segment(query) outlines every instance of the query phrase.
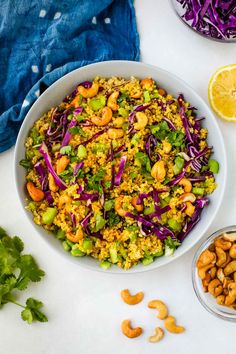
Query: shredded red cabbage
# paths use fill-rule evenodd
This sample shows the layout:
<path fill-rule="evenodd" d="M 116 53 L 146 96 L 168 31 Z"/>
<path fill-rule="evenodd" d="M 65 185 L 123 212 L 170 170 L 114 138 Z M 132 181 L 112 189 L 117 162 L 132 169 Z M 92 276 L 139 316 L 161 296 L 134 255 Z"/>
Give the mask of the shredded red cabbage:
<path fill-rule="evenodd" d="M 122 151 L 126 148 L 126 144 L 121 145 L 119 148 L 118 148 L 115 150 L 113 150 L 113 157 L 110 151 L 109 155 L 108 153 L 107 161 L 113 160 L 114 156 Z"/>
<path fill-rule="evenodd" d="M 151 161 L 153 160 L 152 153 L 151 149 L 152 150 L 157 145 L 157 141 L 154 135 L 150 134 L 152 135 L 149 135 L 146 141 L 145 145 L 145 149 L 148 156 Z M 161 156 L 158 154 L 156 154 L 155 158 L 155 162 L 159 160 L 160 158 L 161 160 Z"/>
<path fill-rule="evenodd" d="M 122 175 L 124 171 L 126 160 L 127 162 L 127 156 L 122 156 L 120 160 L 120 162 L 118 172 L 114 179 L 114 184 L 115 186 L 119 186 L 121 182 Z"/>
<path fill-rule="evenodd" d="M 184 12 L 182 17 L 190 26 L 201 34 L 215 39 L 222 40 L 227 40 L 231 39 L 236 38 L 236 4 L 235 0 L 176 0 L 181 5 Z"/>
<path fill-rule="evenodd" d="M 80 162 L 77 164 L 76 165 L 74 168 L 73 172 L 73 176 L 76 176 L 80 168 L 81 170 L 84 164 L 83 162 Z"/>
<path fill-rule="evenodd" d="M 72 223 L 72 226 L 75 227 L 76 227 L 76 217 L 75 216 L 71 211 L 70 215 Z"/>
<path fill-rule="evenodd" d="M 77 199 L 82 200 L 89 200 L 93 201 L 94 200 L 98 200 L 99 196 L 99 194 L 97 193 L 81 193 L 79 198 Z M 79 195 L 78 191 L 77 192 Z"/>
<path fill-rule="evenodd" d="M 81 222 L 81 226 L 84 228 L 86 228 L 88 226 L 92 213 L 93 212 L 89 212 L 86 216 Z"/>
<path fill-rule="evenodd" d="M 48 177 L 44 168 L 41 162 L 37 162 L 34 166 L 34 167 L 36 171 L 39 176 L 39 177 L 41 188 L 44 191 L 46 191 L 48 186 Z"/>
<path fill-rule="evenodd" d="M 164 116 L 163 115 L 163 120 L 167 122 L 169 128 L 173 130 L 177 130 L 176 129 L 174 125 L 171 120 L 167 118 Z"/>
<path fill-rule="evenodd" d="M 73 111 L 74 116 L 75 114 L 78 115 L 82 112 L 83 108 L 82 107 L 78 107 L 74 109 L 76 110 Z"/>
<path fill-rule="evenodd" d="M 46 146 L 45 142 L 42 142 L 41 147 L 40 145 L 39 151 L 42 155 L 43 157 L 48 170 L 54 178 L 55 182 L 60 189 L 64 190 L 68 187 L 67 186 L 60 178 L 56 173 L 52 166 L 51 159 L 49 155 L 47 146 Z"/>
<path fill-rule="evenodd" d="M 75 127 L 77 125 L 77 121 L 76 119 L 72 119 L 68 126 L 67 130 L 63 138 L 61 145 L 61 147 L 66 146 L 68 145 L 71 138 L 70 128 Z"/>
<path fill-rule="evenodd" d="M 47 201 L 50 207 L 51 206 L 52 206 L 54 202 L 54 200 L 52 196 L 50 191 L 48 190 L 44 192 L 45 198 Z"/>
<path fill-rule="evenodd" d="M 91 142 L 95 140 L 96 138 L 105 133 L 108 129 L 108 127 L 104 129 L 99 131 L 92 136 L 92 137 L 85 141 L 80 144 L 85 145 L 86 145 Z"/>

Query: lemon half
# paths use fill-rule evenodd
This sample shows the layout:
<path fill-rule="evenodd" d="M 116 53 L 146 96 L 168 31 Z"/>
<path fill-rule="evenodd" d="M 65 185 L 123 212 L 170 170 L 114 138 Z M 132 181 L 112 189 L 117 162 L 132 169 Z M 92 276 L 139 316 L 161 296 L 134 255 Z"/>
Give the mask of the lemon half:
<path fill-rule="evenodd" d="M 210 80 L 208 88 L 208 96 L 210 104 L 212 108 L 219 117 L 227 121 L 236 122 L 236 64 L 232 64 L 219 68 L 213 75 Z"/>

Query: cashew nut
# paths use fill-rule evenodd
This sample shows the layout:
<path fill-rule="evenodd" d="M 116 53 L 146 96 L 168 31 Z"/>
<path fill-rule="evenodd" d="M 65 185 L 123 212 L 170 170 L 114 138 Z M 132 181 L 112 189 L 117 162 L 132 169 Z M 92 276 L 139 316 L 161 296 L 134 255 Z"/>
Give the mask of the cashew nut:
<path fill-rule="evenodd" d="M 153 80 L 149 78 L 144 78 L 146 79 L 141 80 L 140 84 L 142 88 L 149 90 L 153 87 L 154 82 Z"/>
<path fill-rule="evenodd" d="M 204 280 L 202 279 L 206 278 L 206 273 L 209 269 L 213 267 L 213 264 L 210 264 L 206 265 L 200 268 L 198 268 L 198 274 L 200 278 L 200 279 Z"/>
<path fill-rule="evenodd" d="M 168 317 L 167 317 L 164 323 L 165 328 L 170 332 L 176 334 L 177 334 L 181 333 L 185 331 L 185 328 L 181 326 L 176 325 L 176 321 L 175 317 L 171 316 L 170 316 Z"/>
<path fill-rule="evenodd" d="M 231 283 L 228 285 L 228 289 L 229 293 L 226 297 L 225 300 L 225 305 L 229 306 L 233 304 L 235 302 L 236 298 L 236 283 Z"/>
<path fill-rule="evenodd" d="M 129 338 L 135 338 L 141 335 L 142 333 L 143 332 L 141 327 L 132 328 L 131 325 L 131 321 L 129 320 L 123 320 L 121 326 L 122 333 Z"/>
<path fill-rule="evenodd" d="M 165 90 L 161 88 L 159 88 L 158 91 L 159 95 L 165 97 L 167 94 Z"/>
<path fill-rule="evenodd" d="M 236 259 L 236 244 L 233 244 L 229 251 L 229 254 L 231 258 Z"/>
<path fill-rule="evenodd" d="M 49 188 L 52 192 L 56 192 L 58 189 L 58 187 L 55 182 L 54 178 L 51 174 L 50 172 L 48 175 Z"/>
<path fill-rule="evenodd" d="M 70 162 L 70 161 L 67 156 L 64 155 L 60 157 L 56 162 L 56 170 L 57 174 L 59 174 L 63 172 L 66 168 Z"/>
<path fill-rule="evenodd" d="M 186 202 L 186 205 L 185 214 L 189 216 L 189 217 L 193 217 L 191 216 L 193 215 L 195 210 L 195 206 L 190 202 Z"/>
<path fill-rule="evenodd" d="M 184 191 L 187 193 L 191 192 L 192 188 L 192 184 L 191 181 L 186 178 L 182 178 L 178 184 L 184 187 Z"/>
<path fill-rule="evenodd" d="M 223 284 L 223 282 L 225 278 L 225 276 L 222 268 L 218 268 L 217 273 L 217 277 Z"/>
<path fill-rule="evenodd" d="M 165 154 L 169 154 L 172 148 L 172 146 L 168 141 L 164 140 L 162 142 L 163 150 Z"/>
<path fill-rule="evenodd" d="M 31 182 L 27 182 L 26 187 L 29 194 L 32 200 L 38 202 L 43 200 L 44 198 L 44 192 L 40 189 L 36 187 L 35 187 L 34 183 L 30 181 Z"/>
<path fill-rule="evenodd" d="M 214 279 L 209 283 L 208 288 L 208 292 L 212 294 L 212 295 L 216 297 L 222 293 L 223 291 L 223 287 L 219 279 Z"/>
<path fill-rule="evenodd" d="M 107 132 L 109 138 L 115 140 L 113 139 L 118 139 L 123 137 L 124 136 L 124 132 L 123 129 L 121 129 L 109 128 Z"/>
<path fill-rule="evenodd" d="M 219 305 L 224 305 L 225 301 L 225 295 L 220 295 L 216 297 L 216 300 Z"/>
<path fill-rule="evenodd" d="M 212 280 L 213 279 L 214 279 L 216 275 L 217 271 L 217 268 L 216 267 L 212 267 L 209 272 Z"/>
<path fill-rule="evenodd" d="M 166 175 L 166 173 L 165 162 L 162 160 L 158 160 L 153 166 L 151 170 L 151 176 L 155 179 L 156 179 L 161 182 L 162 181 L 163 181 Z"/>
<path fill-rule="evenodd" d="M 117 99 L 119 95 L 119 91 L 116 91 L 112 93 L 109 97 L 107 101 L 107 106 L 111 108 L 113 111 L 117 111 L 119 109 L 119 105 L 117 103 Z"/>
<path fill-rule="evenodd" d="M 121 291 L 121 296 L 123 300 L 126 304 L 133 305 L 135 305 L 139 303 L 143 300 L 144 294 L 143 292 L 139 292 L 134 295 L 131 295 L 128 289 L 125 289 Z"/>
<path fill-rule="evenodd" d="M 131 202 L 134 207 L 138 212 L 142 212 L 143 210 L 143 204 L 137 204 L 138 197 L 136 196 L 133 197 Z"/>
<path fill-rule="evenodd" d="M 225 251 L 221 248 L 217 247 L 215 249 L 217 256 L 217 260 L 216 265 L 220 267 L 226 262 L 227 258 Z"/>
<path fill-rule="evenodd" d="M 156 327 L 155 330 L 155 335 L 149 337 L 149 342 L 154 343 L 159 342 L 164 336 L 164 330 L 162 328 L 158 327 Z"/>
<path fill-rule="evenodd" d="M 196 199 L 196 196 L 192 193 L 185 193 L 181 195 L 179 199 L 182 202 L 189 202 L 194 203 Z"/>
<path fill-rule="evenodd" d="M 71 211 L 71 206 L 72 198 L 65 194 L 62 194 L 58 199 L 58 208 L 60 209 L 64 207 L 65 204 L 65 208 L 68 213 Z"/>
<path fill-rule="evenodd" d="M 91 87 L 90 88 L 86 88 L 82 86 L 79 86 L 78 89 L 78 93 L 83 96 L 81 97 L 87 98 L 91 98 L 97 95 L 99 89 L 99 85 L 97 83 L 93 83 Z"/>
<path fill-rule="evenodd" d="M 233 277 L 235 283 L 236 281 L 236 272 L 234 272 Z"/>
<path fill-rule="evenodd" d="M 236 241 L 236 232 L 232 233 L 225 233 L 223 234 L 223 238 L 228 241 L 232 242 Z"/>
<path fill-rule="evenodd" d="M 114 122 L 113 122 L 116 127 L 122 127 L 125 121 L 126 120 L 122 117 L 119 117 L 115 119 Z"/>
<path fill-rule="evenodd" d="M 105 107 L 102 109 L 102 113 L 101 117 L 99 116 L 92 116 L 91 119 L 92 123 L 93 123 L 98 126 L 104 126 L 108 124 L 111 121 L 112 117 L 112 112 L 111 108 L 107 107 Z"/>
<path fill-rule="evenodd" d="M 142 92 L 140 91 L 135 91 L 137 92 L 130 93 L 130 97 L 136 99 L 140 98 L 142 96 Z"/>
<path fill-rule="evenodd" d="M 197 263 L 197 268 L 201 268 L 207 265 L 215 263 L 216 259 L 216 258 L 215 254 L 207 249 L 203 251 L 199 257 Z"/>
<path fill-rule="evenodd" d="M 236 271 L 236 260 L 233 260 L 235 261 L 231 261 L 224 269 L 224 272 L 226 276 L 227 276 L 232 273 Z"/>
<path fill-rule="evenodd" d="M 207 292 L 208 290 L 208 286 L 212 279 L 210 273 L 207 273 L 205 278 L 202 280 L 202 284 L 204 288 L 204 290 L 205 288 Z"/>
<path fill-rule="evenodd" d="M 141 130 L 145 128 L 148 122 L 148 119 L 145 113 L 143 112 L 137 112 L 136 114 L 136 118 L 137 122 L 135 123 L 134 124 L 134 128 L 137 130 Z"/>
<path fill-rule="evenodd" d="M 78 228 L 75 234 L 70 231 L 66 233 L 66 236 L 68 240 L 74 243 L 78 243 L 79 241 L 83 239 L 83 230 L 79 228 Z"/>
<path fill-rule="evenodd" d="M 219 248 L 222 248 L 225 252 L 225 250 L 229 250 L 232 244 L 230 241 L 224 240 L 222 237 L 215 240 L 215 246 Z"/>
<path fill-rule="evenodd" d="M 153 300 L 148 303 L 148 307 L 152 309 L 157 309 L 158 311 L 158 313 L 157 318 L 164 320 L 168 315 L 168 309 L 166 305 L 160 300 Z"/>
<path fill-rule="evenodd" d="M 223 268 L 225 268 L 228 263 L 230 263 L 231 259 L 231 256 L 230 258 L 228 251 L 226 254 L 226 259 L 225 263 L 224 263 L 220 266 Z"/>

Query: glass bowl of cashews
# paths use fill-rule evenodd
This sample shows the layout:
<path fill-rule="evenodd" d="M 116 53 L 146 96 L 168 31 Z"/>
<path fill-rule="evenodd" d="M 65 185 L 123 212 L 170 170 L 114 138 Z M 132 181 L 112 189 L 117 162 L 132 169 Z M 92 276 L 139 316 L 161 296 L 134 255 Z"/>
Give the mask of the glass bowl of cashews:
<path fill-rule="evenodd" d="M 230 226 L 221 229 L 215 232 L 210 236 L 201 244 L 194 257 L 192 267 L 192 278 L 194 290 L 198 299 L 205 309 L 214 315 L 225 320 L 236 322 L 236 226 Z"/>

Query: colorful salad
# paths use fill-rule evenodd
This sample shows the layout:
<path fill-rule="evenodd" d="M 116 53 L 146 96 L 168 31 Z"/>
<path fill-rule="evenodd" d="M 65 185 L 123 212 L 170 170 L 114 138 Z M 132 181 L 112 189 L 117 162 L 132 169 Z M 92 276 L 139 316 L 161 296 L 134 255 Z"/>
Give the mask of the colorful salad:
<path fill-rule="evenodd" d="M 151 78 L 139 79 L 131 77 L 129 80 L 115 77 L 109 78 L 96 77 L 92 82 L 88 81 L 80 83 L 76 89 L 57 106 L 51 109 L 35 122 L 25 142 L 26 152 L 25 159 L 20 162 L 26 170 L 27 209 L 32 212 L 35 223 L 50 231 L 61 241 L 65 251 L 70 252 L 72 256 L 89 256 L 99 259 L 101 267 L 108 269 L 112 263 L 127 270 L 141 261 L 146 266 L 158 257 L 171 255 L 199 221 L 203 210 L 209 202 L 207 195 L 213 192 L 216 187 L 214 175 L 219 169 L 218 162 L 210 158 L 213 150 L 207 143 L 207 130 L 201 126 L 202 117 L 197 117 L 196 109 L 186 102 L 182 94 L 177 98 L 172 97 Z"/>

